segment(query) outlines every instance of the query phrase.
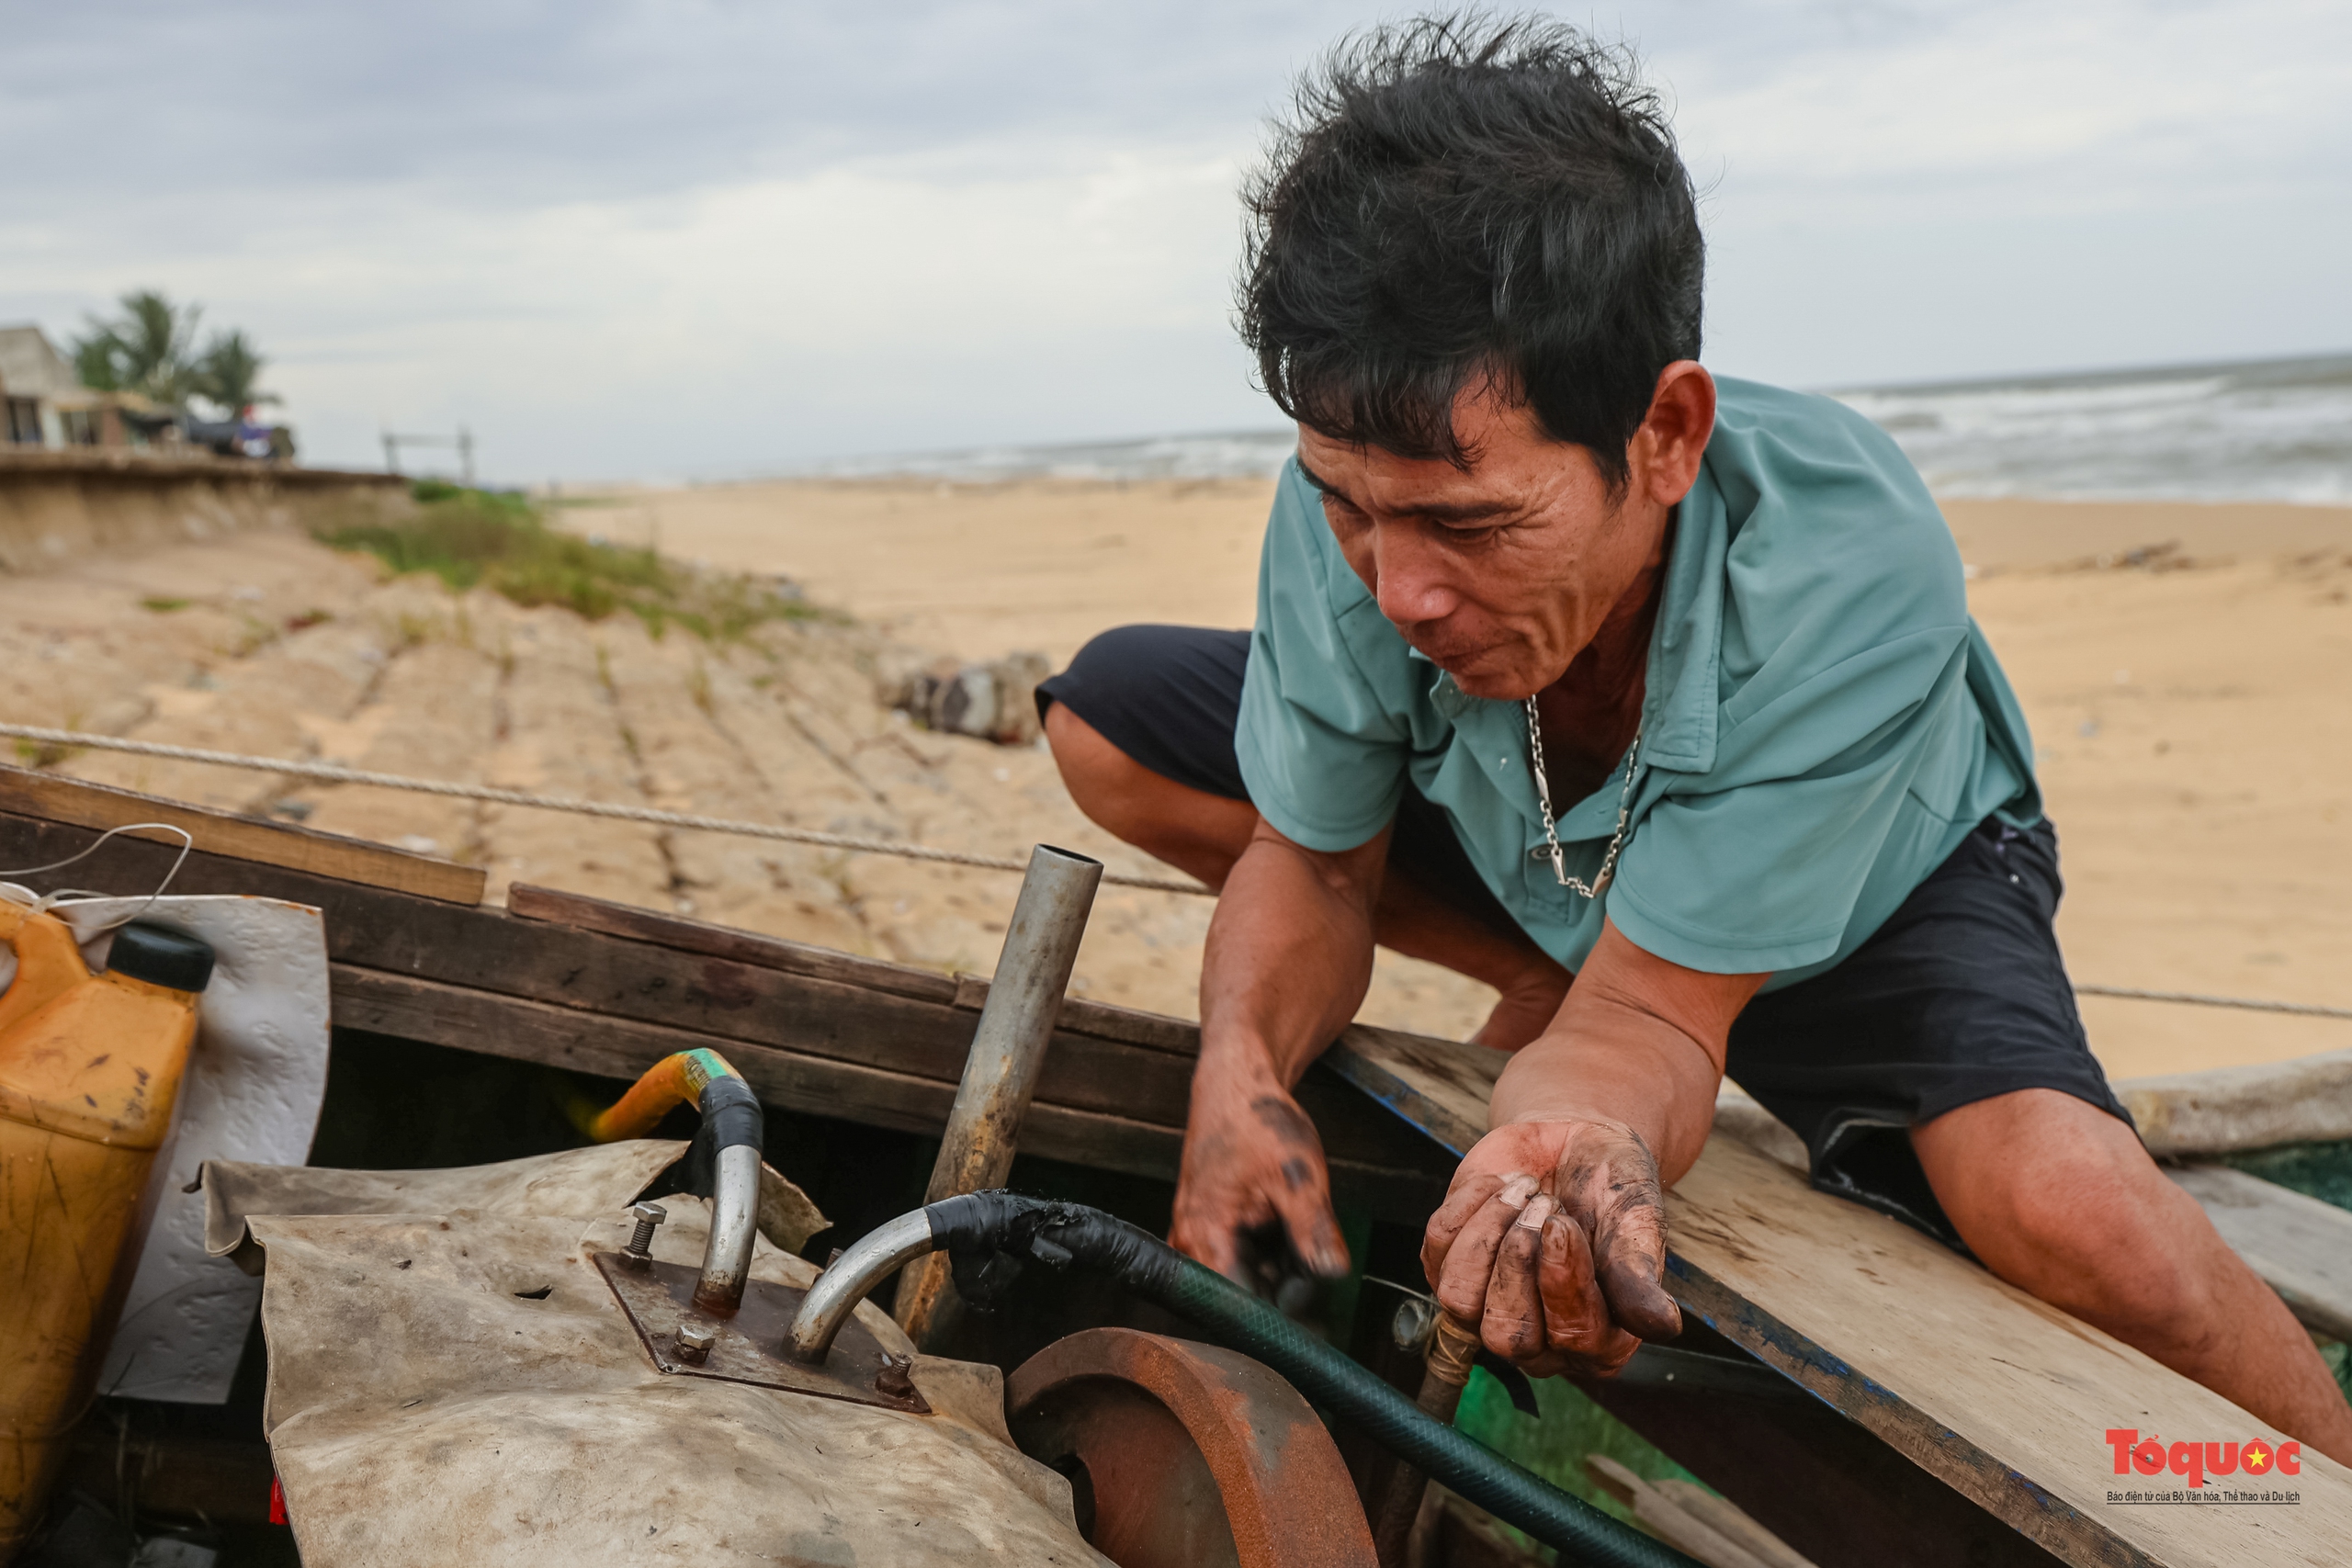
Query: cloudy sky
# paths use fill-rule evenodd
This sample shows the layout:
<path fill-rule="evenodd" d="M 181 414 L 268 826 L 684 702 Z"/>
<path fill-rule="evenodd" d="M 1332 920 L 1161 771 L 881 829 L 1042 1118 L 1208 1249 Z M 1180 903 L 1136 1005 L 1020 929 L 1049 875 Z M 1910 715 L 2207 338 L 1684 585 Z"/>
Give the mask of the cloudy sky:
<path fill-rule="evenodd" d="M 475 429 L 487 471 L 499 479 L 729 477 L 855 454 L 1271 426 L 1229 325 L 1238 179 L 1293 73 L 1342 31 L 1399 12 L 1318 0 L 907 0 L 882 6 L 597 0 L 81 6 L 0 2 L 0 322 L 36 320 L 62 342 L 124 288 L 157 286 L 257 338 L 312 461 L 378 462 L 378 429 Z M 2333 0 L 1637 0 L 1558 14 L 1636 46 L 1672 101 L 1711 236 L 1708 358 L 1719 370 L 1815 387 L 2352 349 L 2352 7 Z"/>

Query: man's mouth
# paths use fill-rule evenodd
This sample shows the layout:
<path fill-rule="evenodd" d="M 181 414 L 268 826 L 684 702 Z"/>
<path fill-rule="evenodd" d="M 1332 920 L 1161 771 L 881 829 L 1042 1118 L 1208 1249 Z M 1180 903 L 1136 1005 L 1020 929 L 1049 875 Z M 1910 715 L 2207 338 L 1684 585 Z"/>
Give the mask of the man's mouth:
<path fill-rule="evenodd" d="M 1440 668 L 1457 674 L 1476 664 L 1493 649 L 1491 644 L 1435 638 L 1407 633 L 1407 641 Z"/>

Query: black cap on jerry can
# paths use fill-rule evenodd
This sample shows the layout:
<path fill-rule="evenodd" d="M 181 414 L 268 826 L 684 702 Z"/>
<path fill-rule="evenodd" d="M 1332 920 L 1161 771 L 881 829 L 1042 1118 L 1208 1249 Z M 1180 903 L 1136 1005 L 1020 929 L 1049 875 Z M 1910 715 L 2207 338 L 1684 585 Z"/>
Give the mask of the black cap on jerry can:
<path fill-rule="evenodd" d="M 198 939 L 157 926 L 134 923 L 118 929 L 107 956 L 107 970 L 139 980 L 184 992 L 201 993 L 208 986 L 215 962 L 211 947 Z"/>

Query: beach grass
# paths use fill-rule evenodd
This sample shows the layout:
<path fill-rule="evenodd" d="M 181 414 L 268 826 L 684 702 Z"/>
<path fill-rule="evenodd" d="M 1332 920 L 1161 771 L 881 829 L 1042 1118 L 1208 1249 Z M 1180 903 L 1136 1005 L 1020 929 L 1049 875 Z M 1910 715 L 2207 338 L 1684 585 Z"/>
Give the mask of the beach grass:
<path fill-rule="evenodd" d="M 673 623 L 709 641 L 733 641 L 768 622 L 822 618 L 822 613 L 771 584 L 746 575 L 697 569 L 668 559 L 651 548 L 619 546 L 549 528 L 538 508 L 523 496 L 422 479 L 411 488 L 417 505 L 413 514 L 395 522 L 350 525 L 321 530 L 317 537 L 334 548 L 374 554 L 396 573 L 429 572 L 460 592 L 481 585 L 523 606 L 560 605 L 594 621 L 622 611 L 636 615 L 657 637 Z"/>

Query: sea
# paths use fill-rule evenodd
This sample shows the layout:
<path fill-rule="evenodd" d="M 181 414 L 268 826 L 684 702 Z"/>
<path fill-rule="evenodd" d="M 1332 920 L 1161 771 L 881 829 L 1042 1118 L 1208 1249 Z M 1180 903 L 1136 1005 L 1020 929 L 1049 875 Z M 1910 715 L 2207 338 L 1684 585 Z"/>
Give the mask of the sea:
<path fill-rule="evenodd" d="M 2352 505 L 2352 354 L 1826 390 L 1888 430 L 1940 496 L 2275 502 Z M 828 477 L 916 477 L 967 483 L 1043 477 L 1108 481 L 1272 477 L 1295 445 L 1289 432 L 1272 428 L 1062 445 L 1008 446 L 844 459 L 801 470 Z"/>

